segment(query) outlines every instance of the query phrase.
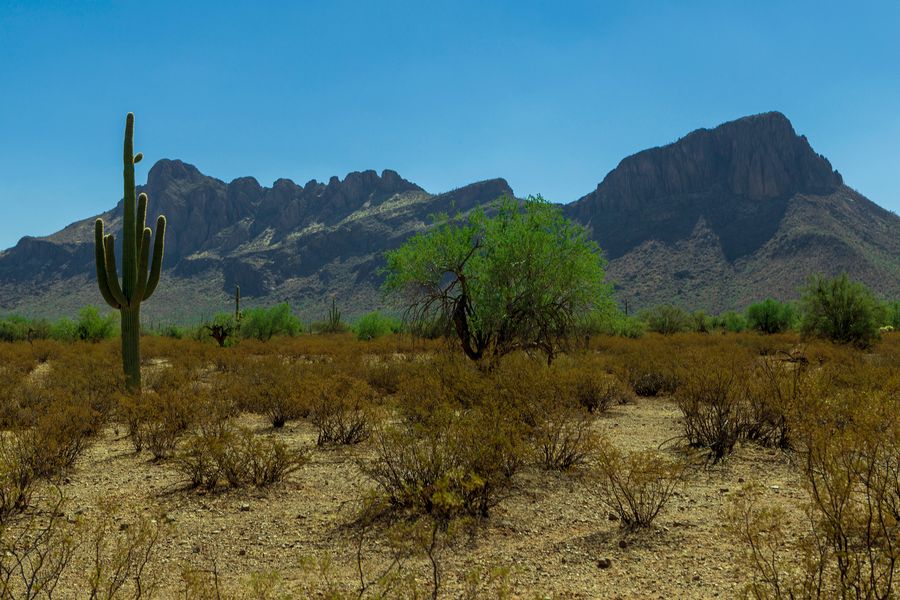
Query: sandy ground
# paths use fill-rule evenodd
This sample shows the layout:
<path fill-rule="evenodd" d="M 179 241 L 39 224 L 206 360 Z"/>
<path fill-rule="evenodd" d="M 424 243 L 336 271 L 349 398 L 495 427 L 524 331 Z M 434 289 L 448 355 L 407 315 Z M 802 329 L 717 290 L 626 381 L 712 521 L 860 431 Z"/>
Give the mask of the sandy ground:
<path fill-rule="evenodd" d="M 696 468 L 649 530 L 625 534 L 596 496 L 585 470 L 571 474 L 549 473 L 531 467 L 519 476 L 514 490 L 473 533 L 458 540 L 444 554 L 444 598 L 459 597 L 465 573 L 510 566 L 510 580 L 519 597 L 586 598 L 696 598 L 734 597 L 747 576 L 737 567 L 740 548 L 723 530 L 723 513 L 729 498 L 747 482 L 762 482 L 770 496 L 781 504 L 799 508 L 805 496 L 800 477 L 786 454 L 745 445 L 720 465 Z M 65 512 L 89 520 L 100 518 L 99 504 L 104 498 L 123 508 L 120 518 L 127 523 L 135 514 L 158 515 L 168 528 L 156 554 L 156 566 L 162 570 L 166 597 L 176 597 L 181 586 L 179 571 L 185 564 L 207 569 L 215 562 L 226 583 L 241 581 L 254 572 L 277 572 L 286 597 L 316 597 L 322 579 L 315 569 L 303 565 L 303 557 L 332 557 L 333 577 L 351 590 L 356 577 L 356 546 L 349 528 L 362 493 L 373 486 L 356 464 L 372 452 L 366 443 L 351 448 L 314 449 L 315 432 L 306 422 L 289 423 L 282 431 L 273 432 L 264 420 L 248 416 L 243 419 L 263 435 L 277 435 L 292 446 L 310 448 L 309 462 L 285 481 L 266 490 L 232 490 L 214 494 L 187 490 L 183 476 L 169 463 L 152 461 L 148 453 L 136 454 L 124 432 L 109 428 L 81 458 L 62 489 L 69 499 Z M 625 451 L 656 447 L 679 434 L 680 412 L 670 399 L 639 398 L 633 405 L 617 406 L 595 420 L 594 426 Z M 373 571 L 388 558 L 383 541 L 367 544 L 365 566 Z M 425 561 L 416 561 L 410 567 L 424 583 L 431 576 Z M 600 558 L 612 561 L 606 569 L 598 566 Z"/>

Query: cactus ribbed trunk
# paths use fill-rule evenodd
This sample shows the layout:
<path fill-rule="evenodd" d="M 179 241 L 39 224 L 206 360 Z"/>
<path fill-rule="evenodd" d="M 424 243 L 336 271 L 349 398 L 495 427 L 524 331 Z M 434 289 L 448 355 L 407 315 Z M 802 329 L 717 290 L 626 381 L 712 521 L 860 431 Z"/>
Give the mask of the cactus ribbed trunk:
<path fill-rule="evenodd" d="M 140 305 L 136 307 L 121 310 L 121 343 L 123 362 L 123 367 L 126 379 L 126 384 L 129 389 L 136 390 L 141 390 L 140 351 L 140 335 L 141 331 L 140 314 Z"/>
<path fill-rule="evenodd" d="M 150 250 L 152 230 L 145 226 L 148 198 L 143 192 L 136 199 L 135 188 L 134 165 L 142 160 L 142 153 L 133 154 L 134 115 L 130 112 L 126 118 L 125 138 L 123 148 L 123 171 L 124 189 L 123 200 L 124 216 L 122 230 L 122 272 L 120 284 L 116 266 L 115 241 L 111 234 L 105 234 L 103 219 L 97 219 L 95 226 L 95 257 L 98 285 L 104 299 L 112 308 L 120 310 L 123 369 L 129 391 L 139 393 L 141 389 L 140 356 L 140 305 L 153 294 L 158 284 L 161 273 L 166 221 L 164 216 L 160 215 L 157 220 L 157 230 L 151 258 Z"/>

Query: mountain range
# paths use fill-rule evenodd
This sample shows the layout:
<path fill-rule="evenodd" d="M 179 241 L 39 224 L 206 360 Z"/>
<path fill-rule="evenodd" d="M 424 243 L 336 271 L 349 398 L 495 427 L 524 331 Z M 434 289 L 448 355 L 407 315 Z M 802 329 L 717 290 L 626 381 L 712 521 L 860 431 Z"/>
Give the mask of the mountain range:
<path fill-rule="evenodd" d="M 817 154 L 783 114 L 773 112 L 738 119 L 711 129 L 699 129 L 666 146 L 649 149 L 625 158 L 589 193 L 562 208 L 566 216 L 586 226 L 604 251 L 618 300 L 633 310 L 667 302 L 714 312 L 740 308 L 768 296 L 792 299 L 809 274 L 847 272 L 886 298 L 900 298 L 900 218 L 850 188 L 825 157 Z M 147 322 L 189 322 L 230 308 L 234 285 L 240 284 L 246 307 L 288 301 L 306 318 L 320 318 L 333 296 L 350 316 L 385 305 L 379 289 L 383 253 L 429 225 L 429 215 L 442 212 L 465 212 L 514 192 L 503 178 L 478 182 L 435 195 L 390 170 L 354 172 L 325 182 L 311 181 L 302 186 L 283 178 L 266 188 L 250 176 L 224 183 L 181 161 L 162 159 L 151 168 L 142 190 L 150 197 L 149 223 L 160 213 L 168 217 L 163 278 L 154 298 L 143 309 Z M 72 313 L 84 304 L 103 304 L 94 280 L 93 221 L 100 215 L 115 234 L 121 227 L 121 203 L 110 211 L 81 220 L 47 237 L 24 237 L 13 247 L 0 253 L 0 311 L 52 317 Z"/>

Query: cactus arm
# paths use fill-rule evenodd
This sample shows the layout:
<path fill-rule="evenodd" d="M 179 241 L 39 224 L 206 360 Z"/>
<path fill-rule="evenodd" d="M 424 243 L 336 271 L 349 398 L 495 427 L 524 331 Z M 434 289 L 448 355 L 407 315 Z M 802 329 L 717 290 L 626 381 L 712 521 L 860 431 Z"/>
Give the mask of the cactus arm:
<path fill-rule="evenodd" d="M 150 242 L 152 233 L 150 228 L 145 227 L 142 233 L 141 239 L 139 260 L 137 274 L 137 282 L 134 293 L 134 302 L 138 303 L 143 300 L 148 280 L 148 269 Z"/>
<path fill-rule="evenodd" d="M 112 296 L 120 306 L 120 308 L 128 307 L 128 303 L 119 284 L 118 278 L 114 248 L 114 236 L 107 234 L 103 238 L 106 278 L 109 291 Z"/>
<path fill-rule="evenodd" d="M 95 260 L 97 277 L 99 289 L 103 298 L 112 308 L 117 309 L 121 308 L 121 304 L 116 299 L 110 290 L 106 269 L 106 261 L 104 243 L 103 239 L 104 235 L 104 227 L 102 219 L 97 219 L 95 223 Z"/>
<path fill-rule="evenodd" d="M 136 238 L 138 242 L 136 255 L 140 258 L 141 252 L 142 236 L 146 227 L 146 219 L 148 200 L 146 193 L 142 193 L 138 196 L 137 207 L 137 214 L 135 228 Z M 140 272 L 138 272 L 138 284 L 140 281 Z"/>
<path fill-rule="evenodd" d="M 124 186 L 123 205 L 124 211 L 122 255 L 122 289 L 125 297 L 131 302 L 136 284 L 136 248 L 135 203 L 134 154 L 133 149 L 134 113 L 127 113 L 123 152 L 123 170 Z"/>
<path fill-rule="evenodd" d="M 151 269 L 143 295 L 143 300 L 147 299 L 152 295 L 156 288 L 160 278 L 164 248 L 164 241 L 166 226 L 166 220 L 164 216 L 160 215 L 157 220 L 156 233 Z"/>

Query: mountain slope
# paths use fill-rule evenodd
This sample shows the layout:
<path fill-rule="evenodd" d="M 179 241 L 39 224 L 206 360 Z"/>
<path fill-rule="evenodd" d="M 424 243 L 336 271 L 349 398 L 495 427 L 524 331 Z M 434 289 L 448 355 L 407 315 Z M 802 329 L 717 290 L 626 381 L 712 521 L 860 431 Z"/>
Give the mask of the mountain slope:
<path fill-rule="evenodd" d="M 887 297 L 900 297 L 900 219 L 846 186 L 826 158 L 814 152 L 805 137 L 796 135 L 788 119 L 779 113 L 768 113 L 735 120 L 711 130 L 700 129 L 667 146 L 646 150 L 624 159 L 593 191 L 565 208 L 567 215 L 589 227 L 610 258 L 609 275 L 619 286 L 619 295 L 635 308 L 670 302 L 715 311 L 741 307 L 770 295 L 781 298 L 793 298 L 809 274 L 819 272 L 831 275 L 845 270 Z"/>
<path fill-rule="evenodd" d="M 228 184 L 200 173 L 195 167 L 176 160 L 161 160 L 149 170 L 147 185 L 137 188 L 150 196 L 149 221 L 164 213 L 168 220 L 163 278 L 153 299 L 143 310 L 149 320 L 193 320 L 228 308 L 234 285 L 239 284 L 248 306 L 289 300 L 307 317 L 320 316 L 331 293 L 337 295 L 345 312 L 360 312 L 380 304 L 378 271 L 385 250 L 396 247 L 415 232 L 425 228 L 431 214 L 450 211 L 467 211 L 513 191 L 502 178 L 476 183 L 435 196 L 389 170 L 352 172 L 342 180 L 333 176 L 327 184 L 313 180 L 301 187 L 286 179 L 277 180 L 271 188 L 261 187 L 254 178 L 239 178 Z M 25 237 L 14 247 L 0 254 L 0 308 L 36 315 L 70 314 L 85 304 L 101 302 L 93 276 L 93 228 L 94 216 L 44 238 Z M 121 206 L 101 215 L 116 235 L 121 227 Z"/>
<path fill-rule="evenodd" d="M 766 296 L 791 299 L 810 272 L 833 274 L 846 270 L 885 297 L 900 298 L 900 219 L 846 186 L 840 175 L 780 113 L 765 113 L 693 132 L 676 142 L 626 157 L 592 192 L 563 208 L 567 216 L 587 226 L 606 253 L 619 298 L 635 309 L 669 302 L 712 311 L 739 309 Z M 163 279 L 154 299 L 143 308 L 147 321 L 192 321 L 228 308 L 234 284 L 240 284 L 247 307 L 288 300 L 307 318 L 321 318 L 332 294 L 348 315 L 381 306 L 378 288 L 384 252 L 426 227 L 431 213 L 471 210 L 512 191 L 504 179 L 487 180 L 434 196 L 391 170 L 355 172 L 323 183 L 313 180 L 302 186 L 283 178 L 266 188 L 248 176 L 225 184 L 178 160 L 160 160 L 150 169 L 146 185 L 139 188 L 150 196 L 150 219 L 163 212 L 169 219 Z M 0 255 L 0 310 L 53 317 L 101 300 L 94 281 L 92 216 L 45 238 L 27 237 Z M 121 206 L 101 215 L 115 233 L 120 227 Z"/>

